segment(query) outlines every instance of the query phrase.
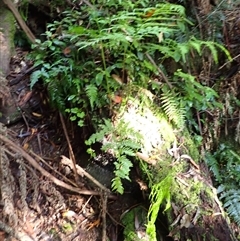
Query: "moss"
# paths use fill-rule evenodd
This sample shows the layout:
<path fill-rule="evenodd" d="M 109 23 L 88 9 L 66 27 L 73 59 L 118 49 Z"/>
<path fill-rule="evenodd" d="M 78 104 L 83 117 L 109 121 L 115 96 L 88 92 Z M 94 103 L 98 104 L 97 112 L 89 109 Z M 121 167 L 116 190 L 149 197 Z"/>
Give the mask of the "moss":
<path fill-rule="evenodd" d="M 13 15 L 10 10 L 9 10 L 4 6 L 0 4 L 0 45 L 1 43 L 0 50 L 1 59 L 0 66 L 0 72 L 4 73 L 2 74 L 6 76 L 9 70 L 9 64 L 12 54 L 13 56 L 14 50 L 14 44 L 15 24 L 15 20 Z"/>
<path fill-rule="evenodd" d="M 140 206 L 139 206 L 132 209 L 128 212 L 123 215 L 122 220 L 121 220 L 124 226 L 124 241 L 139 241 L 144 239 L 140 239 L 137 234 L 137 230 L 142 230 L 143 234 L 144 233 L 146 228 L 145 227 L 147 220 L 147 211 L 144 207 Z"/>
<path fill-rule="evenodd" d="M 5 7 L 0 5 L 0 28 L 1 30 L 7 38 L 10 44 L 11 55 L 12 54 L 13 54 L 15 49 L 14 42 L 14 38 L 16 30 L 15 23 L 15 19 L 11 11 Z"/>

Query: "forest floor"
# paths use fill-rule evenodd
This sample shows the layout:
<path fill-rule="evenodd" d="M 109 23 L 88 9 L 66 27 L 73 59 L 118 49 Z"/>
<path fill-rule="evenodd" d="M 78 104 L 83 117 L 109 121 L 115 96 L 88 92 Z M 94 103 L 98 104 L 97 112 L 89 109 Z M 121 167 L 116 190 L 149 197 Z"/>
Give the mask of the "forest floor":
<path fill-rule="evenodd" d="M 16 49 L 16 55 L 12 57 L 6 88 L 9 87 L 11 99 L 7 94 L 8 103 L 2 106 L 3 114 L 0 121 L 8 127 L 1 125 L 0 131 L 1 151 L 1 195 L 4 202 L 0 206 L 0 240 L 32 240 L 91 241 L 104 240 L 119 241 L 124 240 L 122 219 L 126 213 L 137 207 L 145 213 L 149 206 L 146 197 L 149 191 L 141 191 L 136 181 L 128 187 L 128 191 L 122 196 L 115 193 L 110 193 L 106 199 L 105 190 L 98 186 L 92 185 L 92 181 L 80 173 L 76 181 L 70 159 L 64 157 L 69 156 L 72 148 L 76 159 L 77 167 L 86 167 L 87 157 L 81 154 L 85 152 L 84 143 L 84 135 L 82 131 L 78 132 L 73 123 L 63 120 L 58 112 L 51 110 L 45 88 L 40 83 L 29 89 L 29 74 L 33 64 L 25 59 L 28 52 L 21 49 Z M 232 226 L 230 230 L 228 224 L 222 224 L 223 220 L 220 216 L 203 222 L 214 228 L 215 236 L 222 240 L 228 240 L 231 235 L 231 229 L 238 233 L 238 227 Z M 99 165 L 93 178 L 100 180 L 102 175 L 112 177 L 109 171 Z M 173 240 L 168 235 L 169 230 L 166 220 L 160 218 L 159 222 L 165 236 L 164 240 Z M 183 230 L 186 236 L 194 238 L 200 230 L 196 228 Z M 138 219 L 137 212 L 132 222 L 137 233 Z M 204 209 L 211 209 L 212 203 L 203 200 Z M 135 180 L 140 178 L 136 169 L 133 175 Z M 219 209 L 219 205 L 215 206 L 215 214 Z M 109 187 L 109 181 L 103 185 Z M 143 233 L 139 233 L 138 237 L 143 237 Z M 211 183 L 211 179 L 206 181 Z M 63 131 L 67 129 L 67 133 Z M 140 240 L 148 240 L 143 238 Z"/>
<path fill-rule="evenodd" d="M 0 118 L 0 178 L 1 182 L 0 225 L 0 240 L 19 240 L 28 241 L 32 240 L 87 241 L 107 240 L 106 236 L 110 241 L 124 241 L 122 219 L 128 212 L 137 207 L 144 211 L 148 210 L 148 203 L 146 198 L 148 190 L 142 192 L 136 180 L 140 178 L 138 170 L 134 170 L 133 177 L 136 182 L 130 185 L 127 192 L 122 196 L 111 192 L 106 199 L 105 189 L 93 184 L 91 180 L 81 173 L 80 167 L 86 167 L 87 157 L 82 154 L 85 152 L 84 141 L 89 134 L 87 129 L 79 131 L 70 121 L 62 119 L 58 112 L 54 111 L 49 104 L 46 90 L 40 82 L 30 89 L 29 82 L 29 76 L 32 70 L 33 63 L 27 60 L 28 51 L 18 48 L 11 60 L 9 73 L 6 81 L 0 82 L 0 107 L 3 114 Z M 215 212 L 214 223 L 212 217 L 207 220 L 202 220 L 210 227 L 215 227 L 216 237 L 223 241 L 227 237 L 239 235 L 239 227 L 232 223 L 230 230 L 228 224 L 223 224 L 220 213 Z M 223 84 L 221 96 L 231 92 L 234 96 L 239 84 L 240 76 L 235 71 L 233 78 L 226 78 Z M 72 156 L 71 149 L 73 149 L 80 175 L 76 178 L 71 160 L 65 157 Z M 91 178 L 99 180 L 103 176 L 107 176 L 111 173 L 100 166 L 97 170 L 97 175 Z M 172 240 L 168 235 L 168 224 L 163 219 L 158 220 L 165 235 L 165 240 Z M 196 229 L 184 229 L 186 236 L 196 240 Z M 139 227 L 137 212 L 132 222 L 136 232 Z M 211 209 L 213 204 L 205 200 L 205 209 Z M 228 32 L 224 35 L 230 39 L 233 33 Z M 103 183 L 105 188 L 109 188 L 109 183 Z M 208 173 L 202 166 L 202 173 Z M 145 236 L 139 232 L 138 237 Z M 210 175 L 207 181 L 211 184 Z M 235 123 L 228 123 L 234 127 Z M 204 233 L 206 230 L 197 230 Z M 238 112 L 233 114 L 238 117 Z"/>
<path fill-rule="evenodd" d="M 81 164 L 80 153 L 84 151 L 83 140 L 79 142 L 76 138 L 72 123 L 61 121 L 58 113 L 51 111 L 44 87 L 38 84 L 31 90 L 29 86 L 29 75 L 25 72 L 32 67 L 32 63 L 24 59 L 28 52 L 21 49 L 16 49 L 16 55 L 11 58 L 10 71 L 6 88 L 10 85 L 10 96 L 6 96 L 8 102 L 2 106 L 3 115 L 0 121 L 8 126 L 5 128 L 1 123 L 0 137 L 1 143 L 1 162 L 2 172 L 1 197 L 9 201 L 8 206 L 1 204 L 0 209 L 0 220 L 5 220 L 0 223 L 1 232 L 0 240 L 4 240 L 9 235 L 20 240 L 86 240 L 102 240 L 104 234 L 111 241 L 123 240 L 121 217 L 133 207 L 145 205 L 139 188 L 123 195 L 110 194 L 106 201 L 104 197 L 104 191 L 100 188 L 91 184 L 88 178 L 79 176 L 76 184 L 71 164 L 67 165 L 62 163 L 62 155 L 68 155 L 69 147 L 68 145 L 71 141 L 77 160 L 77 166 Z M 110 175 L 103 168 L 99 167 L 96 179 L 103 175 Z M 63 126 L 67 127 L 70 139 L 69 143 L 64 135 Z M 61 185 L 57 187 L 59 180 L 76 189 L 67 188 L 68 186 Z M 104 216 L 104 226 L 102 222 Z"/>

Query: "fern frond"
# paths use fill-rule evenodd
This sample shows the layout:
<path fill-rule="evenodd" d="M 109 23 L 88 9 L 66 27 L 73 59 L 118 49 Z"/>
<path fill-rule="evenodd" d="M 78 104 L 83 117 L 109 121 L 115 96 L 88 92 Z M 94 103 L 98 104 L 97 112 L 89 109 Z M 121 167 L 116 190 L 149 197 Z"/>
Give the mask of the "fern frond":
<path fill-rule="evenodd" d="M 232 217 L 235 222 L 239 225 L 240 225 L 240 190 L 236 189 L 225 190 L 225 188 L 222 188 L 220 198 L 223 202 L 224 203 L 223 206 L 226 210 L 230 217 Z"/>
<path fill-rule="evenodd" d="M 151 201 L 151 205 L 149 209 L 148 216 L 147 232 L 151 238 L 151 240 L 156 240 L 156 231 L 155 222 L 157 218 L 160 208 L 164 203 L 165 201 L 165 211 L 170 208 L 171 204 L 170 205 L 171 193 L 170 193 L 172 182 L 173 182 L 173 178 L 171 174 L 168 174 L 162 181 L 152 186 L 150 197 Z"/>
<path fill-rule="evenodd" d="M 118 193 L 123 194 L 124 190 L 122 182 L 120 177 L 116 176 L 112 181 L 112 189 L 117 191 Z"/>
<path fill-rule="evenodd" d="M 88 85 L 87 85 L 85 89 L 86 89 L 86 93 L 88 98 L 89 98 L 91 108 L 93 109 L 94 105 L 95 101 L 96 102 L 98 94 L 98 90 L 96 86 L 97 85 L 90 84 Z"/>
<path fill-rule="evenodd" d="M 103 138 L 104 140 L 105 135 L 109 134 L 110 133 L 114 130 L 114 126 L 113 128 L 111 121 L 108 119 L 104 119 L 104 124 L 99 125 L 99 130 L 95 133 L 91 135 L 89 139 L 85 141 L 86 146 L 87 145 L 91 145 L 97 142 L 102 142 Z"/>
<path fill-rule="evenodd" d="M 31 74 L 30 79 L 30 89 L 32 89 L 35 84 L 39 81 L 39 79 L 42 75 L 42 71 L 40 70 L 36 70 L 38 71 L 35 71 Z"/>
<path fill-rule="evenodd" d="M 215 179 L 219 182 L 223 181 L 222 180 L 222 178 L 220 172 L 220 167 L 218 163 L 218 160 L 212 155 L 208 153 L 207 153 L 205 157 L 206 159 L 207 165 L 209 166 L 210 172 L 211 170 L 213 174 Z"/>
<path fill-rule="evenodd" d="M 163 109 L 170 120 L 171 121 L 178 127 L 180 128 L 184 126 L 185 113 L 184 109 L 180 106 L 180 99 L 171 91 L 167 91 L 162 93 L 161 102 L 162 100 L 162 105 Z"/>
<path fill-rule="evenodd" d="M 130 168 L 134 165 L 132 163 L 125 155 L 123 155 L 118 158 L 117 162 L 114 163 L 116 168 L 116 170 L 114 172 L 116 176 L 122 178 L 120 179 L 125 179 L 130 180 L 129 177 Z"/>
<path fill-rule="evenodd" d="M 114 174 L 115 172 L 115 177 L 112 181 L 112 189 L 120 193 L 121 194 L 123 194 L 124 190 L 122 182 L 122 179 L 125 179 L 130 180 L 129 175 L 130 169 L 133 165 L 131 161 L 124 155 L 121 155 L 114 164 L 115 165 L 115 169 Z"/>

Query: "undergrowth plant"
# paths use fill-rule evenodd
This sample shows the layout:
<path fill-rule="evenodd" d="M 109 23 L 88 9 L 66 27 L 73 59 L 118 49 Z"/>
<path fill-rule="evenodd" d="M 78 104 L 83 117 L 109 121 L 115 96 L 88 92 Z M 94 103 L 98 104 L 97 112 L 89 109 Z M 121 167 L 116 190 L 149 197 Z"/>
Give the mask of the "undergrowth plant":
<path fill-rule="evenodd" d="M 116 159 L 114 163 L 115 167 L 115 172 L 114 170 L 115 177 L 112 181 L 112 189 L 123 195 L 124 189 L 122 182 L 123 179 L 126 179 L 130 181 L 129 175 L 130 169 L 133 165 L 132 161 L 128 158 L 135 157 L 135 154 L 141 146 L 141 136 L 132 129 L 128 127 L 128 124 L 121 121 L 115 128 L 109 120 L 105 120 L 103 124 L 99 125 L 98 131 L 89 138 L 85 143 L 90 146 L 97 142 L 103 142 L 102 149 L 103 151 L 111 153 Z M 88 151 L 91 155 L 94 155 L 94 150 L 93 151 L 90 147 Z M 110 141 L 103 141 L 106 137 L 110 137 Z"/>
<path fill-rule="evenodd" d="M 227 212 L 239 226 L 240 222 L 240 194 L 239 190 L 240 184 L 240 155 L 234 151 L 231 146 L 223 145 L 225 144 L 220 144 L 220 145 L 216 152 L 212 154 L 206 154 L 206 160 L 208 165 L 213 174 L 215 182 L 216 182 L 215 186 L 218 186 L 218 192 L 220 200 L 223 202 L 223 206 Z M 226 174 L 227 171 L 227 176 Z"/>
<path fill-rule="evenodd" d="M 124 192 L 122 179 L 129 179 L 129 171 L 133 164 L 131 160 L 141 145 L 141 137 L 124 123 L 114 126 L 109 118 L 116 112 L 116 106 L 122 103 L 114 97 L 134 97 L 132 89 L 141 89 L 146 90 L 143 94 L 149 92 L 154 96 L 153 101 L 157 101 L 160 110 L 161 108 L 177 128 L 184 128 L 185 119 L 192 119 L 192 109 L 204 110 L 218 106 L 216 92 L 200 83 L 191 74 L 191 68 L 186 74 L 182 69 L 195 55 L 211 54 L 215 62 L 218 62 L 218 51 L 222 51 L 230 58 L 229 54 L 222 46 L 215 42 L 199 40 L 191 36 L 190 28 L 192 24 L 187 18 L 183 6 L 165 2 L 161 3 L 154 1 L 129 1 L 125 0 L 119 1 L 110 0 L 104 1 L 92 2 L 93 7 L 83 6 L 78 10 L 73 9 L 63 12 L 63 20 L 54 22 L 48 25 L 48 29 L 45 34 L 46 41 L 42 42 L 38 40 L 34 46 L 33 56 L 36 64 L 41 67 L 31 75 L 31 87 L 40 80 L 47 86 L 51 103 L 62 112 L 70 115 L 71 120 L 76 121 L 80 127 L 89 124 L 94 125 L 96 131 L 85 144 L 90 145 L 98 141 L 103 143 L 103 150 L 111 153 L 116 157 L 115 168 L 115 177 L 112 182 L 112 188 L 120 193 Z M 166 177 L 151 186 L 151 204 L 149 215 L 148 233 L 154 241 L 156 234 L 154 225 L 160 206 L 165 204 L 168 209 L 170 200 L 172 175 L 170 171 Z M 163 63 L 170 59 L 177 63 L 180 69 L 170 76 Z M 111 135 L 111 142 L 104 142 L 109 135 Z"/>
<path fill-rule="evenodd" d="M 190 52 L 195 52 L 200 55 L 208 48 L 215 61 L 218 62 L 217 51 L 222 50 L 228 55 L 227 51 L 220 45 L 216 43 L 198 40 L 190 36 L 189 27 L 192 23 L 186 18 L 184 6 L 167 3 L 157 3 L 145 1 L 131 3 L 127 1 L 109 1 L 97 4 L 92 7 L 84 7 L 80 10 L 68 10 L 63 13 L 63 19 L 49 24 L 45 35 L 46 41 L 42 42 L 38 40 L 34 46 L 34 54 L 35 64 L 42 67 L 31 75 L 31 87 L 42 78 L 48 88 L 51 102 L 62 112 L 69 113 L 71 120 L 78 121 L 79 127 L 88 123 L 97 124 L 100 116 L 107 116 L 112 113 L 111 109 L 114 104 L 114 96 L 122 92 L 122 86 L 130 83 L 153 91 L 156 87 L 156 82 L 152 80 L 151 76 L 159 76 L 158 69 L 166 59 L 171 58 L 183 66 L 190 58 Z M 209 90 L 205 90 L 194 78 L 188 86 L 189 75 L 182 75 L 179 84 L 174 85 L 176 96 L 185 84 L 185 92 L 179 97 L 188 100 L 188 106 L 194 95 L 198 96 L 200 91 L 202 95 L 215 95 Z M 163 94 L 164 107 L 171 107 L 171 103 L 166 100 L 172 90 L 163 93 L 159 87 L 157 95 Z M 205 105 L 204 98 L 194 98 L 199 102 L 198 105 Z M 185 108 L 186 103 L 182 100 L 181 109 Z M 157 63 L 152 64 L 151 58 Z M 170 113 L 170 108 L 165 108 Z M 180 35 L 185 37 L 179 39 Z M 180 76 L 179 72 L 175 75 Z"/>
<path fill-rule="evenodd" d="M 156 239 L 156 228 L 155 224 L 160 208 L 164 209 L 164 211 L 168 210 L 171 206 L 171 189 L 174 178 L 174 175 L 172 175 L 171 170 L 168 175 L 161 181 L 160 182 L 153 185 L 151 189 L 150 199 L 151 201 L 151 205 L 149 209 L 148 214 L 147 233 L 149 234 L 150 240 L 155 241 Z"/>

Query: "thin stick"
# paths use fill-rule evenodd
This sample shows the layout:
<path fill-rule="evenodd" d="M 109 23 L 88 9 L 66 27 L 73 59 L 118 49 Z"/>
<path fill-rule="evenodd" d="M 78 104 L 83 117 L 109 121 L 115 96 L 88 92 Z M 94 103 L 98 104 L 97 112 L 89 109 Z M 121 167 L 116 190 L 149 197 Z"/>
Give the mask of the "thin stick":
<path fill-rule="evenodd" d="M 72 181 L 63 175 L 63 174 L 56 170 L 50 165 L 42 158 L 38 155 L 32 151 L 30 149 L 30 154 L 31 154 L 37 158 L 37 159 L 43 163 L 49 168 L 57 174 L 63 178 L 63 180 L 67 181 L 68 182 L 74 186 L 77 187 L 77 184 Z"/>
<path fill-rule="evenodd" d="M 108 197 L 106 192 L 103 192 L 102 199 L 102 241 L 106 241 L 107 239 L 107 233 L 106 229 L 107 229 L 106 221 L 107 205 L 107 201 Z"/>
<path fill-rule="evenodd" d="M 145 53 L 145 54 L 150 61 L 157 69 L 159 73 L 163 78 L 165 82 L 166 82 L 170 89 L 174 88 L 173 87 L 171 83 L 169 82 L 167 78 L 163 72 L 157 65 L 150 55 L 147 53 Z"/>
<path fill-rule="evenodd" d="M 69 150 L 70 157 L 72 161 L 73 165 L 71 166 L 74 168 L 72 168 L 74 172 L 75 180 L 78 185 L 79 181 L 79 178 L 77 172 L 76 165 L 76 161 L 70 141 L 67 131 L 66 126 L 62 115 L 59 111 L 59 114 L 62 125 L 65 137 L 66 138 Z"/>
<path fill-rule="evenodd" d="M 20 147 L 6 137 L 0 134 L 0 140 L 1 140 L 13 151 L 19 154 L 24 158 L 35 168 L 43 175 L 52 181 L 52 182 L 61 187 L 76 193 L 86 195 L 101 195 L 101 193 L 99 192 L 88 190 L 82 190 L 80 189 L 67 184 L 64 182 L 58 179 L 48 172 L 37 163 L 29 154 Z M 110 196 L 109 196 L 110 198 L 112 197 Z"/>
<path fill-rule="evenodd" d="M 110 193 L 110 190 L 104 186 L 98 181 L 87 172 L 84 169 L 78 165 L 76 165 L 76 167 L 78 175 L 83 175 L 85 176 L 90 180 L 96 185 L 100 188 L 107 193 Z M 70 168 L 73 168 L 73 165 L 72 161 L 68 158 L 64 156 L 62 156 L 61 164 L 62 162 L 62 164 L 70 166 Z"/>

